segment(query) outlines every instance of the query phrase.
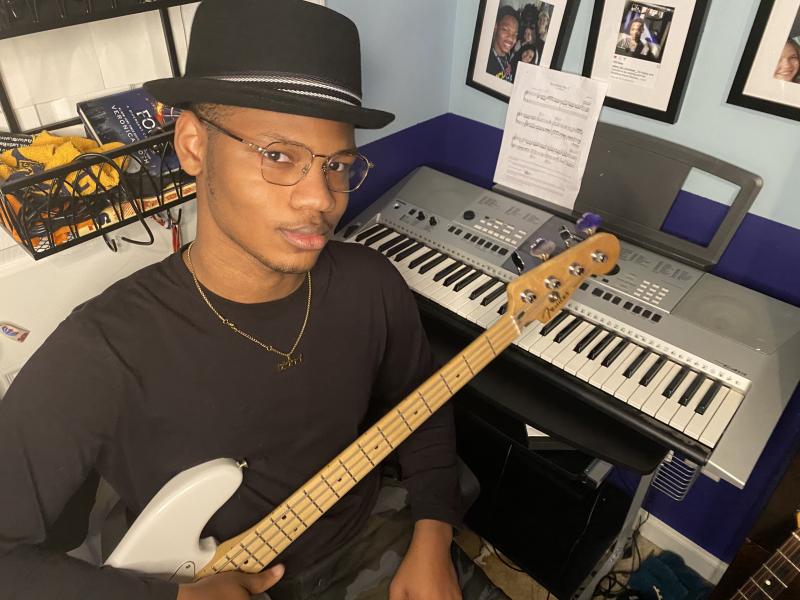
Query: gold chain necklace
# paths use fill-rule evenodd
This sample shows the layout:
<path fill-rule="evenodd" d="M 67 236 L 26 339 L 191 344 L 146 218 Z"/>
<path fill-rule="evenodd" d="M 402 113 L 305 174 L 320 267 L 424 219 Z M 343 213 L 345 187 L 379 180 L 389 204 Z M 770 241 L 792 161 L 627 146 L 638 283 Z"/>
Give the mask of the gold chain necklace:
<path fill-rule="evenodd" d="M 231 321 L 222 316 L 213 306 L 202 289 L 196 276 L 191 257 L 191 251 L 194 241 L 187 247 L 187 258 L 188 266 L 196 287 L 199 293 L 209 308 L 221 321 L 225 325 L 235 332 L 268 351 L 279 355 L 285 358 L 285 362 L 280 363 L 278 367 L 281 372 L 297 365 L 301 364 L 303 359 L 302 354 L 294 355 L 306 328 L 310 313 L 312 297 L 312 292 L 311 271 L 307 272 L 307 279 L 308 293 L 305 317 L 299 333 L 290 351 L 288 352 L 283 352 L 275 348 L 271 345 L 267 345 L 253 336 L 241 330 Z"/>

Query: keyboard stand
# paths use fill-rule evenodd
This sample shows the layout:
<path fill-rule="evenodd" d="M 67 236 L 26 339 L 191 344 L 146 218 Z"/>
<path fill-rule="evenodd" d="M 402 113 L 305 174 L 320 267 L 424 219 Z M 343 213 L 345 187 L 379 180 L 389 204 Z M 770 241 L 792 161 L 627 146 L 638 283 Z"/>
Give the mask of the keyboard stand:
<path fill-rule="evenodd" d="M 655 471 L 649 474 L 641 476 L 640 480 L 633 497 L 623 525 L 615 541 L 606 554 L 598 563 L 595 569 L 587 578 L 584 584 L 580 586 L 573 595 L 572 600 L 589 600 L 594 596 L 594 591 L 601 580 L 613 569 L 615 564 L 623 557 L 626 549 L 632 541 L 633 533 L 637 526 L 642 506 L 648 490 L 655 475 Z"/>

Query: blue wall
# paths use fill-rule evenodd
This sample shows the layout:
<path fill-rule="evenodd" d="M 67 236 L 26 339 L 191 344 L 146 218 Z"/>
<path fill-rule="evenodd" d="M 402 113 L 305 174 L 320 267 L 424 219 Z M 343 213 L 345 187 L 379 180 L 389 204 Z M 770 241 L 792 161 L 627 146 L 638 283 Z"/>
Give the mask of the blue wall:
<path fill-rule="evenodd" d="M 731 560 L 760 513 L 800 443 L 800 392 L 796 392 L 769 441 L 744 490 L 740 490 L 725 482 L 716 483 L 702 476 L 683 502 L 677 503 L 658 493 L 651 493 L 645 507 L 663 521 L 725 562 Z M 501 129 L 451 114 L 445 114 L 364 146 L 364 151 L 374 161 L 385 166 L 371 175 L 365 188 L 353 195 L 349 212 L 343 222 L 352 218 L 414 168 L 424 164 L 486 188 L 491 186 L 494 166 L 502 135 Z M 786 266 L 800 264 L 800 230 L 754 215 L 748 215 L 714 271 L 716 275 L 800 306 L 800 272 Z M 688 233 L 694 229 L 694 218 L 689 212 L 678 210 L 671 217 L 671 226 L 676 232 Z M 720 207 L 716 203 L 703 199 L 692 201 L 693 208 L 713 215 Z"/>

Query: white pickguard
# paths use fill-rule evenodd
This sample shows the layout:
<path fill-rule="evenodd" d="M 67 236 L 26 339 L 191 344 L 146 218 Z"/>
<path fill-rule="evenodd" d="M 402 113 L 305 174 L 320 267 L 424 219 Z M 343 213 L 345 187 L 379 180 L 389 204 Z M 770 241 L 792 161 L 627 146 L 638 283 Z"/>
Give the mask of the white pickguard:
<path fill-rule="evenodd" d="M 132 570 L 179 582 L 191 582 L 195 576 L 213 557 L 217 547 L 217 541 L 212 538 L 199 539 L 201 532 L 214 513 L 230 498 L 240 485 L 243 477 L 239 464 L 231 459 L 217 459 L 196 466 L 175 476 L 152 498 L 105 563 L 113 567 Z"/>

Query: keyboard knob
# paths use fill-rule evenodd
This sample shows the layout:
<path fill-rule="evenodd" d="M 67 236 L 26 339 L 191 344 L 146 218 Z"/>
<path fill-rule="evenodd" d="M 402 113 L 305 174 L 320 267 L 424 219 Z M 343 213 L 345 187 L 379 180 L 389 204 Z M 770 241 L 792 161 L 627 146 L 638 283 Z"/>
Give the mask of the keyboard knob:
<path fill-rule="evenodd" d="M 421 211 L 420 210 L 417 214 L 417 219 L 420 221 L 424 221 L 426 218 L 425 214 Z"/>
<path fill-rule="evenodd" d="M 434 226 L 438 224 L 438 220 L 434 217 L 432 215 L 429 220 L 429 224 L 432 226 Z"/>
<path fill-rule="evenodd" d="M 474 211 L 468 210 L 462 214 L 464 220 L 469 221 L 474 219 L 476 215 L 475 215 Z"/>

